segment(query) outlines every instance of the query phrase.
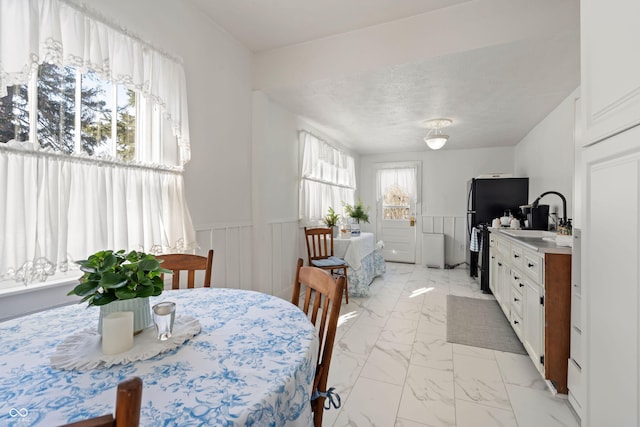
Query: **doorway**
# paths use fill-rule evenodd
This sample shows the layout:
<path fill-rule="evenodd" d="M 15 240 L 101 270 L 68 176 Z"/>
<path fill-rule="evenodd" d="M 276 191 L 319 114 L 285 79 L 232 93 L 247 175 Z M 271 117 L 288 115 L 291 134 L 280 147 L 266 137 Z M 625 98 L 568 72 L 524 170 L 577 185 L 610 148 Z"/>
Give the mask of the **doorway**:
<path fill-rule="evenodd" d="M 418 202 L 418 175 L 419 169 L 417 163 L 395 164 L 380 164 L 376 174 L 377 202 L 377 224 L 378 234 L 384 243 L 383 256 L 386 261 L 409 263 L 415 263 L 416 257 L 416 209 Z"/>

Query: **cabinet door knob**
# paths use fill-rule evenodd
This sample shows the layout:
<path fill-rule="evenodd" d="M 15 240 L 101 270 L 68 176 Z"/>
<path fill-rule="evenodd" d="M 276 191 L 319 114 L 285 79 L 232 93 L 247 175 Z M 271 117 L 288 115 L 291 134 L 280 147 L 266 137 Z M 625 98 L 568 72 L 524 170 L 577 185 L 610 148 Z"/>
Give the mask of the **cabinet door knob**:
<path fill-rule="evenodd" d="M 516 302 L 521 301 L 517 298 L 514 298 L 514 302 Z"/>
<path fill-rule="evenodd" d="M 516 320 L 514 320 L 514 324 L 518 324 L 520 323 Z"/>
<path fill-rule="evenodd" d="M 519 255 L 518 254 L 514 254 L 514 258 L 519 258 Z"/>
<path fill-rule="evenodd" d="M 521 283 L 519 283 L 519 287 L 523 287 L 525 286 Z"/>
<path fill-rule="evenodd" d="M 498 266 L 502 266 L 502 263 L 498 262 Z"/>
<path fill-rule="evenodd" d="M 530 268 L 534 266 L 534 264 L 530 263 L 528 263 L 528 267 Z"/>
<path fill-rule="evenodd" d="M 519 280 L 519 277 L 518 276 L 514 276 L 515 281 L 516 280 Z"/>

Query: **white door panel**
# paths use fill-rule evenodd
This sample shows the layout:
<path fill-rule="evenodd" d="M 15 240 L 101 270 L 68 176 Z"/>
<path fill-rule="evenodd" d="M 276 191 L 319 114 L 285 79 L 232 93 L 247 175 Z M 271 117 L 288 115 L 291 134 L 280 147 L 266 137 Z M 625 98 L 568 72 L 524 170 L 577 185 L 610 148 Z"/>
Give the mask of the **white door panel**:
<path fill-rule="evenodd" d="M 383 256 L 386 261 L 411 263 L 415 263 L 416 226 L 410 226 L 410 221 L 402 220 L 382 220 L 382 239 L 384 243 Z"/>
<path fill-rule="evenodd" d="M 415 221 L 416 209 L 419 204 L 419 162 L 403 162 L 401 163 L 384 163 L 380 165 L 376 175 L 377 199 L 377 230 L 384 243 L 383 256 L 386 261 L 410 263 L 415 263 L 416 257 L 416 232 Z"/>

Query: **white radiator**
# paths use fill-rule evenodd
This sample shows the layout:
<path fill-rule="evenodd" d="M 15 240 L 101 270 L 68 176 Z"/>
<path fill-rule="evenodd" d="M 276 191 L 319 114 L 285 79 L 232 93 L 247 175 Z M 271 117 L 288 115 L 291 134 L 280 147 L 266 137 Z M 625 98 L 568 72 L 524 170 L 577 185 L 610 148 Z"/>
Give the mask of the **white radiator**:
<path fill-rule="evenodd" d="M 431 267 L 435 267 L 444 269 L 445 265 L 445 235 L 442 233 L 423 233 L 423 239 L 422 264 Z"/>

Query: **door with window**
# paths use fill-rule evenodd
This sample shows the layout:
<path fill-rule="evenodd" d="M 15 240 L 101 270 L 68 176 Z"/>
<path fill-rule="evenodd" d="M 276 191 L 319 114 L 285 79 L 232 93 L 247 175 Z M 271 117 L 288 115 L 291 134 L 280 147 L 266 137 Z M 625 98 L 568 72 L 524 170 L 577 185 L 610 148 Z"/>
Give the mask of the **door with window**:
<path fill-rule="evenodd" d="M 383 254 L 385 260 L 394 262 L 415 263 L 416 255 L 416 212 L 418 188 L 418 164 L 394 165 L 381 165 L 377 172 L 377 182 L 378 234 L 384 243 Z"/>

